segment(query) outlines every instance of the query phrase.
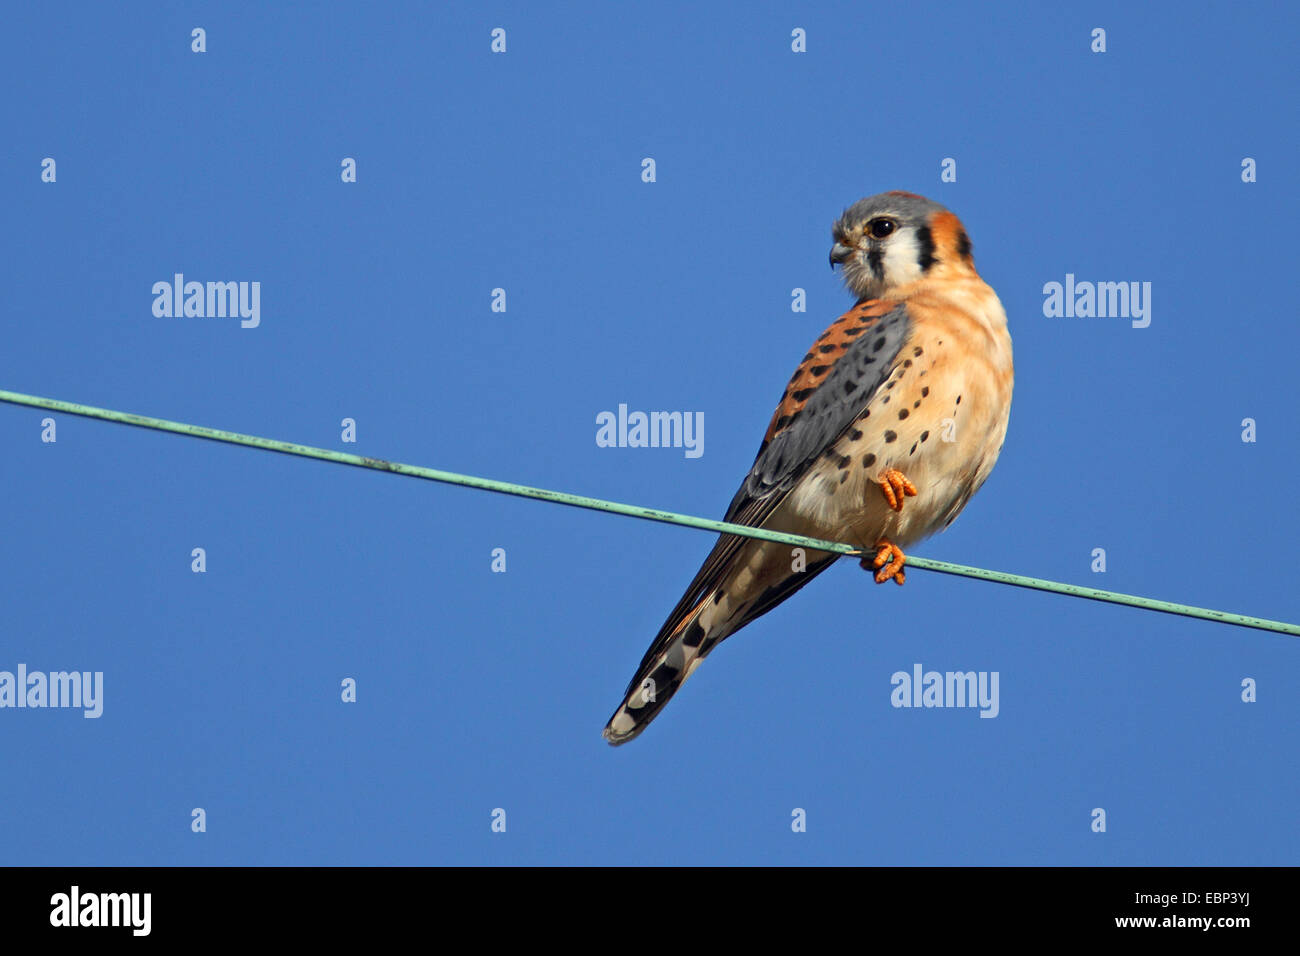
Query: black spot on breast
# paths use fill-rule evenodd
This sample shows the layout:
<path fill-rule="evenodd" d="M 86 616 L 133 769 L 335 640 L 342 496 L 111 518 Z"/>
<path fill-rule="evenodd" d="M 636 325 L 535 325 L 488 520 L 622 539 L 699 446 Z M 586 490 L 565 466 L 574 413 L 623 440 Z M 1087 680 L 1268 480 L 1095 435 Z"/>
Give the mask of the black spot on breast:
<path fill-rule="evenodd" d="M 960 405 L 962 398 L 960 394 L 956 399 L 956 405 Z"/>
<path fill-rule="evenodd" d="M 839 481 L 840 484 L 842 484 L 847 480 L 848 476 L 848 472 L 846 471 L 841 474 Z"/>
<path fill-rule="evenodd" d="M 862 430 L 854 428 L 850 434 L 851 440 L 856 441 L 861 440 L 864 434 Z"/>
<path fill-rule="evenodd" d="M 923 443 L 927 440 L 929 435 L 929 431 L 927 430 L 922 433 L 919 440 Z"/>
<path fill-rule="evenodd" d="M 882 404 L 888 404 L 890 400 L 890 395 L 885 395 L 882 400 Z"/>
<path fill-rule="evenodd" d="M 876 462 L 876 456 L 873 454 L 868 454 L 863 457 L 862 464 L 864 468 L 869 468 Z"/>
<path fill-rule="evenodd" d="M 904 363 L 904 368 L 908 368 L 909 367 L 913 364 L 911 359 L 906 359 Z"/>
<path fill-rule="evenodd" d="M 922 397 L 928 397 L 929 391 L 928 386 L 922 388 L 921 393 Z"/>
<path fill-rule="evenodd" d="M 845 330 L 844 334 L 848 336 L 856 336 L 867 329 L 869 326 L 862 326 Z"/>
<path fill-rule="evenodd" d="M 897 439 L 897 435 L 894 431 L 890 430 L 886 430 L 884 433 L 884 441 L 887 443 L 891 443 Z"/>
<path fill-rule="evenodd" d="M 914 357 L 920 357 L 923 353 L 923 349 L 919 346 L 913 348 L 913 353 L 912 353 Z"/>
<path fill-rule="evenodd" d="M 827 345 L 819 347 L 818 351 L 823 354 L 826 354 L 836 350 L 839 347 L 836 345 Z"/>
<path fill-rule="evenodd" d="M 928 271 L 937 260 L 934 255 L 935 244 L 929 226 L 921 226 L 916 233 L 919 248 L 918 255 L 918 263 L 922 271 Z"/>
<path fill-rule="evenodd" d="M 909 451 L 909 456 L 915 454 L 917 447 L 917 443 L 914 443 Z"/>
<path fill-rule="evenodd" d="M 913 405 L 913 409 L 919 408 L 921 402 L 919 399 L 915 401 Z"/>
<path fill-rule="evenodd" d="M 851 463 L 851 458 L 848 456 L 844 456 L 839 459 L 837 466 L 840 469 L 844 469 L 848 468 Z"/>
<path fill-rule="evenodd" d="M 896 381 L 889 381 L 886 385 L 887 390 L 891 390 L 897 384 Z"/>
<path fill-rule="evenodd" d="M 899 420 L 905 420 L 909 415 L 909 410 L 905 408 L 899 411 L 898 416 Z"/>

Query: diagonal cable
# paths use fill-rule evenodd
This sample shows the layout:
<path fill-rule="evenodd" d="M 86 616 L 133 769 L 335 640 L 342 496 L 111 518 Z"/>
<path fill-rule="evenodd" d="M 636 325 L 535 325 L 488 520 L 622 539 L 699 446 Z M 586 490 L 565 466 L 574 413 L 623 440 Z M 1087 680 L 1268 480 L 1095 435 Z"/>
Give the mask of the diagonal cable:
<path fill-rule="evenodd" d="M 74 403 L 0 390 L 0 402 L 9 403 L 326 461 L 571 506 L 841 554 L 857 556 L 864 553 L 851 545 L 676 513 L 390 461 Z M 1300 637 L 1300 625 L 986 569 L 908 555 L 907 563 L 910 567 L 1076 597 L 1291 635 Z"/>

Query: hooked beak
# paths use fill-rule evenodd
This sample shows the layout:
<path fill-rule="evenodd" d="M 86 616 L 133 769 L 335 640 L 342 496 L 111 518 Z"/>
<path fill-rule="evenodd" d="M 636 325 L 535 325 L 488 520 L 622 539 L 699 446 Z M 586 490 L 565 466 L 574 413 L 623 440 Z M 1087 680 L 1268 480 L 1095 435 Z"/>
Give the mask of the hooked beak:
<path fill-rule="evenodd" d="M 832 271 L 836 265 L 844 262 L 852 255 L 854 250 L 848 246 L 836 241 L 830 252 L 829 259 Z"/>

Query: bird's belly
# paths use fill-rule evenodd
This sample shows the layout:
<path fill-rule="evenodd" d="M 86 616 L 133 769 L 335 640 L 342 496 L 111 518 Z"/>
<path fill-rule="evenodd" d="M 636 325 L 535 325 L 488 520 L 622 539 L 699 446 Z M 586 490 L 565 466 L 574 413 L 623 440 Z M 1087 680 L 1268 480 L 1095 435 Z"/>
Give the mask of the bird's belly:
<path fill-rule="evenodd" d="M 989 288 L 980 283 L 965 299 L 919 296 L 909 301 L 909 310 L 918 322 L 918 332 L 905 342 L 886 381 L 875 390 L 866 408 L 812 465 L 783 501 L 775 517 L 782 529 L 870 548 L 885 539 L 904 547 L 947 527 L 988 476 L 1000 452 L 1007 429 L 1013 384 L 1011 345 L 1000 303 Z M 905 498 L 901 510 L 892 509 L 879 482 L 890 468 L 902 473 L 917 488 L 917 495 Z"/>
<path fill-rule="evenodd" d="M 887 539 L 903 548 L 945 528 L 987 477 L 997 458 L 1006 430 L 1005 402 L 978 400 L 974 389 L 967 388 L 959 405 L 953 395 L 926 412 L 914 408 L 906 421 L 891 420 L 889 429 L 864 427 L 841 437 L 829 454 L 819 459 L 783 503 L 778 523 L 786 530 L 867 547 Z M 879 481 L 890 468 L 900 471 L 917 488 L 917 496 L 905 498 L 901 510 L 892 509 Z"/>

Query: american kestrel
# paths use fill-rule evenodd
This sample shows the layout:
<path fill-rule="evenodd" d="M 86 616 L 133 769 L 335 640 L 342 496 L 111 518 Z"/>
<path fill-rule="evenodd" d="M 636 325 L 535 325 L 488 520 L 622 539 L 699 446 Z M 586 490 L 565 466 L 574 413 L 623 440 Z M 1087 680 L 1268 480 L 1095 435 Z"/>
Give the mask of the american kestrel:
<path fill-rule="evenodd" d="M 834 223 L 830 266 L 838 265 L 857 303 L 817 338 L 787 385 L 751 468 L 726 513 L 725 521 L 853 544 L 867 552 L 861 563 L 878 581 L 904 583 L 904 548 L 950 525 L 992 471 L 1006 436 L 1013 385 L 1012 346 L 1001 301 L 975 271 L 969 238 L 959 219 L 943 206 L 913 193 L 894 191 L 859 200 Z M 723 534 L 652 643 L 603 735 L 613 745 L 637 737 L 717 644 L 792 595 L 841 556 L 819 550 L 800 555 L 791 546 Z"/>

